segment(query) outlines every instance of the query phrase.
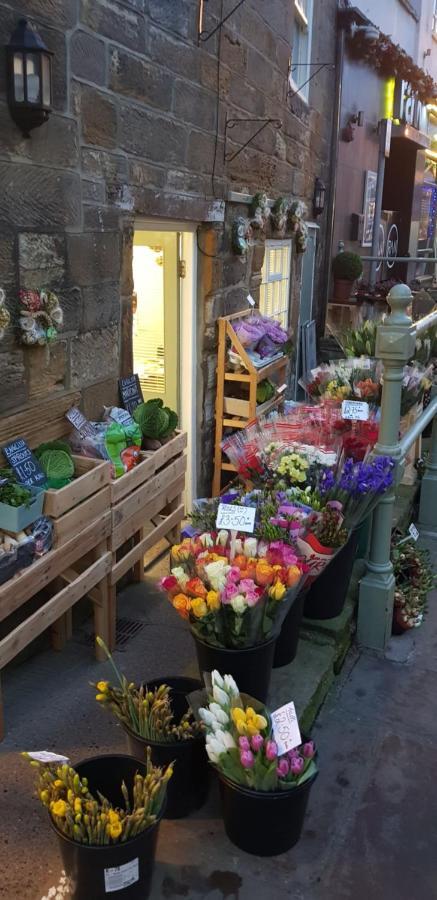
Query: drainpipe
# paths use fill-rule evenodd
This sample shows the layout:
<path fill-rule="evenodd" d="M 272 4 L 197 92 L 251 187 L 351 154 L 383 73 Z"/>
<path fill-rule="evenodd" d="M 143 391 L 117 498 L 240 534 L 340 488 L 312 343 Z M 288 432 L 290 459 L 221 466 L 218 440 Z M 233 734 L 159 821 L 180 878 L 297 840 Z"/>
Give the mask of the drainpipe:
<path fill-rule="evenodd" d="M 391 124 L 391 120 L 385 119 L 380 121 L 378 126 L 379 134 L 379 145 L 378 166 L 376 190 L 375 201 L 375 207 L 372 240 L 372 257 L 378 257 L 380 224 L 381 222 L 382 202 L 385 170 L 385 161 L 390 151 Z M 369 282 L 372 288 L 376 284 L 378 262 L 374 261 L 371 264 Z"/>
<path fill-rule="evenodd" d="M 343 70 L 345 50 L 345 28 L 338 26 L 336 45 L 335 89 L 333 123 L 333 129 L 331 141 L 331 171 L 329 201 L 327 215 L 327 221 L 325 251 L 325 258 L 323 272 L 323 278 L 326 287 L 324 301 L 323 323 L 326 318 L 328 302 L 330 298 L 331 270 L 332 247 L 334 231 L 335 211 L 338 167 L 339 145 L 341 119 L 342 87 Z"/>

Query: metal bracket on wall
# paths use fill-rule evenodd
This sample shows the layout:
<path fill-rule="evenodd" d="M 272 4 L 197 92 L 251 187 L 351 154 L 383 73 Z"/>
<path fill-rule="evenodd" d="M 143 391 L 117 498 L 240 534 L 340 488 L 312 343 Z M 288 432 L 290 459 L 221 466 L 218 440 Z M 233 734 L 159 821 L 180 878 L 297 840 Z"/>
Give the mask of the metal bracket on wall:
<path fill-rule="evenodd" d="M 226 116 L 224 136 L 224 161 L 229 162 L 235 159 L 270 123 L 278 130 L 282 128 L 282 120 L 273 118 L 229 118 Z M 239 149 L 232 153 L 227 153 L 226 148 L 228 135 L 228 131 L 239 124 L 251 123 L 249 122 L 261 122 L 261 125 L 252 135 Z"/>
<path fill-rule="evenodd" d="M 300 93 L 301 90 L 308 84 L 325 68 L 335 70 L 336 66 L 335 63 L 310 62 L 306 63 L 293 63 L 290 59 L 287 83 L 287 91 L 286 100 L 291 99 Z M 292 71 L 296 68 L 301 66 L 310 67 L 317 66 L 316 71 L 311 74 L 304 83 L 295 89 L 292 89 L 290 80 Z"/>
<path fill-rule="evenodd" d="M 233 8 L 230 12 L 226 14 L 216 26 L 215 28 L 208 33 L 203 30 L 203 21 L 205 4 L 209 0 L 200 0 L 199 5 L 198 28 L 198 42 L 205 42 L 209 40 L 222 26 L 237 10 L 246 0 L 240 0 Z"/>

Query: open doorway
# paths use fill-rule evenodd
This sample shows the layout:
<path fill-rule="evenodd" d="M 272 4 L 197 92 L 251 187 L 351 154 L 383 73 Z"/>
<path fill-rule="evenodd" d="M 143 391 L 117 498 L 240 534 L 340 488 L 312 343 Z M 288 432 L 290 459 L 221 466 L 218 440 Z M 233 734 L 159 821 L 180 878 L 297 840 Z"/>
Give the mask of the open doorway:
<path fill-rule="evenodd" d="M 176 223 L 139 221 L 134 233 L 133 264 L 134 295 L 133 300 L 133 331 L 132 335 L 134 371 L 138 374 L 145 400 L 159 397 L 178 414 L 181 428 L 188 434 L 186 497 L 186 507 L 189 511 L 196 495 L 197 467 L 195 430 L 196 424 L 196 263 L 195 227 Z"/>

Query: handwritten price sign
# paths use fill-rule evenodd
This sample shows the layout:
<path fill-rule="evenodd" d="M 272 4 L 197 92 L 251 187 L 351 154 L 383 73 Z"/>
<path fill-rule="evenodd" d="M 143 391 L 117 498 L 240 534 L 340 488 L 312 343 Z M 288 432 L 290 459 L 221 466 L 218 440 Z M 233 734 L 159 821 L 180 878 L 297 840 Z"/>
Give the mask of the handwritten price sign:
<path fill-rule="evenodd" d="M 216 522 L 217 529 L 224 529 L 232 531 L 239 531 L 252 534 L 254 530 L 255 524 L 256 508 L 252 507 L 245 507 L 229 504 L 219 504 Z"/>
<path fill-rule="evenodd" d="M 342 419 L 366 421 L 369 419 L 369 403 L 362 401 L 358 401 L 344 400 L 342 403 Z"/>
<path fill-rule="evenodd" d="M 290 702 L 272 713 L 271 716 L 274 739 L 278 747 L 278 754 L 281 755 L 291 750 L 300 745 L 302 741 L 296 712 L 294 703 Z"/>
<path fill-rule="evenodd" d="M 24 439 L 21 438 L 3 447 L 3 454 L 15 472 L 18 480 L 21 484 L 37 486 L 43 486 L 46 482 L 46 476 L 37 459 L 32 452 Z"/>

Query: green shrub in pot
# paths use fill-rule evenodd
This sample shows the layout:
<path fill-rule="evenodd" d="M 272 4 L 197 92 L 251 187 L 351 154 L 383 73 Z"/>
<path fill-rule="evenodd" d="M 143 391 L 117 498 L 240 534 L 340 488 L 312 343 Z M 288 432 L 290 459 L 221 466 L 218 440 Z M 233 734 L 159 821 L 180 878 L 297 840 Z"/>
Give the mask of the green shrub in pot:
<path fill-rule="evenodd" d="M 337 279 L 353 282 L 361 276 L 363 271 L 363 266 L 361 258 L 358 254 L 351 252 L 345 251 L 340 253 L 334 258 L 332 267 L 334 276 Z"/>

